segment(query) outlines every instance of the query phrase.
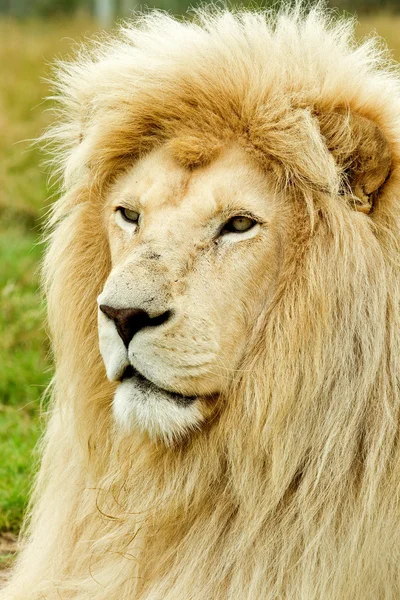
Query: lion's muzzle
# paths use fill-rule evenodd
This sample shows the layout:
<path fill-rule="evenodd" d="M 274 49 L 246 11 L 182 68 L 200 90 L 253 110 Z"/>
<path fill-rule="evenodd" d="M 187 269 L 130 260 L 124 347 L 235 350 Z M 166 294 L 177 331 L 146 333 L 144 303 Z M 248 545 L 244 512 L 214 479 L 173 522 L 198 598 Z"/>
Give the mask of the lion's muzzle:
<path fill-rule="evenodd" d="M 124 343 L 125 347 L 128 348 L 133 337 L 137 332 L 146 327 L 156 327 L 166 322 L 172 314 L 172 312 L 168 310 L 152 316 L 145 310 L 138 308 L 116 308 L 102 304 L 99 307 L 102 312 L 110 319 L 114 322 L 118 333 Z"/>

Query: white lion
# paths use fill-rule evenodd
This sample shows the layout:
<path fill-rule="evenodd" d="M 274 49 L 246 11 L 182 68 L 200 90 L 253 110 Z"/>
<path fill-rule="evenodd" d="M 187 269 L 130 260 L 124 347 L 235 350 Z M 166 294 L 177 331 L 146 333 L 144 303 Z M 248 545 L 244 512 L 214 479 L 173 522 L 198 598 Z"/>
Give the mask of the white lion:
<path fill-rule="evenodd" d="M 305 14 L 299 8 L 272 13 L 200 11 L 192 23 L 153 13 L 123 27 L 119 37 L 98 43 L 59 70 L 60 123 L 48 136 L 57 142 L 54 154 L 64 181 L 63 195 L 55 205 L 44 273 L 56 367 L 53 408 L 44 443 L 44 453 L 22 551 L 13 577 L 2 598 L 9 600 L 387 600 L 400 598 L 400 275 L 400 85 L 398 75 L 373 40 L 357 46 L 350 21 L 335 21 L 319 7 Z"/>

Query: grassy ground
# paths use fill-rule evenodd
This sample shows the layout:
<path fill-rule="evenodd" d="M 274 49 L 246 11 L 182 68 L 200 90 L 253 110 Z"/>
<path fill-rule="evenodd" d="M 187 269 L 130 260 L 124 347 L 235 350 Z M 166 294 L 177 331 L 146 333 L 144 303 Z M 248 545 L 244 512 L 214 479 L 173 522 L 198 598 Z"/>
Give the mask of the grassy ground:
<path fill-rule="evenodd" d="M 41 158 L 38 151 L 32 149 L 30 143 L 21 140 L 36 138 L 46 126 L 50 117 L 41 101 L 49 92 L 46 83 L 40 80 L 49 72 L 48 62 L 52 62 L 56 56 L 69 52 L 73 38 L 81 38 L 85 30 L 93 30 L 93 25 L 83 22 L 30 22 L 19 24 L 9 20 L 0 22 L 0 224 L 0 488 L 0 531 L 18 531 L 31 479 L 32 452 L 40 432 L 39 409 L 40 399 L 51 377 L 51 364 L 47 339 L 43 324 L 44 311 L 38 288 L 38 265 L 43 251 L 40 242 L 41 224 L 45 215 L 46 197 L 46 177 L 39 165 Z"/>
<path fill-rule="evenodd" d="M 48 122 L 49 115 L 43 111 L 42 99 L 48 92 L 47 85 L 40 80 L 49 70 L 46 62 L 51 61 L 58 55 L 69 52 L 72 39 L 82 38 L 84 33 L 94 30 L 93 24 L 80 21 L 58 22 L 27 22 L 20 24 L 10 21 L 0 21 L 0 211 L 0 482 L 0 531 L 18 531 L 30 484 L 32 469 L 32 452 L 39 434 L 39 401 L 51 377 L 51 363 L 46 335 L 42 324 L 44 313 L 38 288 L 37 268 L 43 250 L 39 244 L 41 223 L 45 213 L 46 199 L 46 177 L 39 166 L 40 158 L 37 150 L 30 149 L 28 143 L 21 140 L 37 137 Z M 400 17 L 378 16 L 363 20 L 357 32 L 362 36 L 374 29 L 387 39 L 396 56 L 400 59 Z"/>

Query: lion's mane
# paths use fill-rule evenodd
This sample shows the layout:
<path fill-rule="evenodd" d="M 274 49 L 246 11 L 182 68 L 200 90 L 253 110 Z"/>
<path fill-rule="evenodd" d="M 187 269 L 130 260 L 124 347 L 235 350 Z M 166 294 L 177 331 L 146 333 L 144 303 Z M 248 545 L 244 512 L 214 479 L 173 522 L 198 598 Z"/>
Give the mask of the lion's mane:
<path fill-rule="evenodd" d="M 24 539 L 25 546 L 4 599 L 144 600 L 236 599 L 370 600 L 400 598 L 400 334 L 399 226 L 400 222 L 400 90 L 398 76 L 376 40 L 355 44 L 352 22 L 333 19 L 318 7 L 305 14 L 299 9 L 257 13 L 199 11 L 192 22 L 179 22 L 164 14 L 153 13 L 126 24 L 115 38 L 103 38 L 58 69 L 59 123 L 48 135 L 64 189 L 54 208 L 44 274 L 56 368 L 51 414 L 43 445 L 43 457 Z M 239 142 L 275 177 L 277 188 L 286 198 L 292 226 L 277 289 L 229 391 L 205 429 L 170 448 L 152 443 L 145 435 L 126 435 L 114 430 L 110 408 L 114 387 L 106 379 L 97 341 L 96 300 L 110 269 L 109 250 L 101 219 L 103 197 L 114 178 L 136 158 L 160 144 L 167 144 L 176 158 L 190 169 L 210 161 L 224 144 Z M 349 123 L 355 114 L 377 124 L 391 147 L 391 171 L 369 215 L 355 210 L 342 188 L 346 170 L 338 160 L 355 149 Z"/>

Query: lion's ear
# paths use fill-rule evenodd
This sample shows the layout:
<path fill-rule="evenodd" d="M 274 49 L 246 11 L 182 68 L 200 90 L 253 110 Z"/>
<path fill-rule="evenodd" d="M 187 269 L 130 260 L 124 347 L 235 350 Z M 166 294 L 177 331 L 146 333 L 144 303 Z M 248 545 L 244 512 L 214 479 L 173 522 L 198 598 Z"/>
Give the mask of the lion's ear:
<path fill-rule="evenodd" d="M 368 214 L 372 211 L 379 190 L 390 174 L 392 157 L 390 146 L 380 127 L 371 120 L 361 115 L 338 111 L 319 117 L 321 132 L 327 140 L 328 148 L 331 152 L 343 174 L 341 192 L 348 197 L 355 210 Z"/>

